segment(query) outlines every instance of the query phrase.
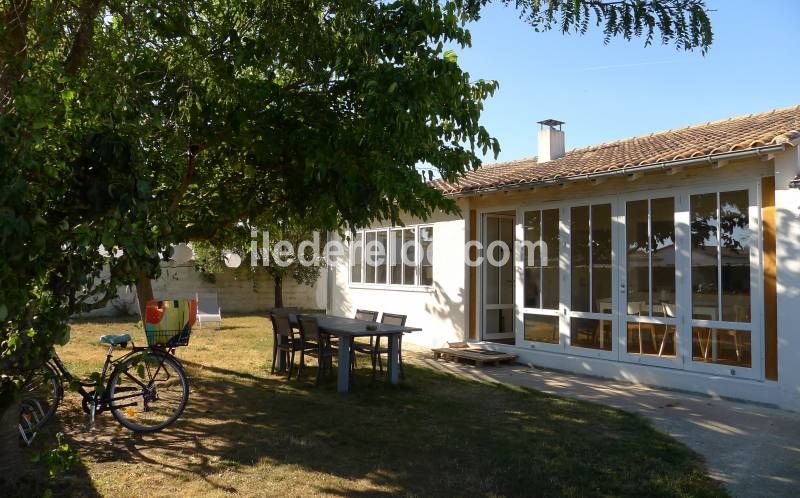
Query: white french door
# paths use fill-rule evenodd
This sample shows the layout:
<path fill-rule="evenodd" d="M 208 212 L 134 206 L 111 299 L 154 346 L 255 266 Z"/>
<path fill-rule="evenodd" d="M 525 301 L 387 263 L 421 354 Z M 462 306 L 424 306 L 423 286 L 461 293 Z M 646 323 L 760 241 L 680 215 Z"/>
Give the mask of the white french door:
<path fill-rule="evenodd" d="M 757 183 L 746 183 L 642 192 L 611 197 L 518 208 L 517 237 L 524 247 L 516 256 L 517 280 L 517 344 L 558 352 L 747 378 L 763 378 L 763 331 L 760 214 Z M 548 245 L 547 262 L 541 256 L 536 243 Z"/>
<path fill-rule="evenodd" d="M 568 247 L 565 260 L 569 277 L 562 296 L 567 320 L 565 334 L 568 338 L 567 351 L 579 355 L 611 359 L 617 359 L 619 355 L 615 331 L 617 319 L 616 309 L 617 301 L 614 290 L 617 286 L 617 252 L 613 243 L 617 236 L 618 227 L 614 222 L 616 211 L 616 198 L 602 198 L 571 205 L 564 210 L 568 241 Z"/>
<path fill-rule="evenodd" d="M 515 217 L 510 215 L 485 214 L 483 218 L 483 236 L 484 258 L 482 266 L 482 294 L 483 306 L 482 327 L 484 340 L 510 339 L 514 337 L 514 310 L 515 306 L 514 263 Z"/>
<path fill-rule="evenodd" d="M 620 358 L 625 361 L 673 367 L 682 365 L 681 340 L 678 331 L 678 322 L 682 309 L 679 298 L 681 291 L 678 281 L 678 275 L 685 275 L 679 255 L 678 245 L 686 245 L 678 238 L 677 221 L 684 208 L 682 198 L 668 193 L 641 193 L 621 198 L 619 204 L 620 236 L 618 240 L 619 266 L 620 272 L 618 301 Z"/>

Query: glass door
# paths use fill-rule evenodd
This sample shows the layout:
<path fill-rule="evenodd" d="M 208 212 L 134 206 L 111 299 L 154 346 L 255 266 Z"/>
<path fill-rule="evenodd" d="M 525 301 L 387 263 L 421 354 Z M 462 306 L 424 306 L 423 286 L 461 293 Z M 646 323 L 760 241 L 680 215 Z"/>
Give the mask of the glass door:
<path fill-rule="evenodd" d="M 568 258 L 569 282 L 569 291 L 561 298 L 570 305 L 565 311 L 568 321 L 570 351 L 579 354 L 613 359 L 618 357 L 617 348 L 614 348 L 614 313 L 616 300 L 612 291 L 615 287 L 617 276 L 613 246 L 613 229 L 612 202 L 599 202 L 575 206 L 568 209 L 569 245 Z"/>
<path fill-rule="evenodd" d="M 620 315 L 623 319 L 620 335 L 622 353 L 624 360 L 667 366 L 678 366 L 680 346 L 677 328 L 678 320 L 676 273 L 677 252 L 676 237 L 676 200 L 673 196 L 648 197 L 625 200 L 623 218 L 624 234 L 620 279 Z"/>
<path fill-rule="evenodd" d="M 514 339 L 514 247 L 515 225 L 514 216 L 504 215 L 486 214 L 483 219 L 484 231 L 483 245 L 484 249 L 482 296 L 483 294 L 483 340 Z"/>
<path fill-rule="evenodd" d="M 691 331 L 686 346 L 686 356 L 691 358 L 690 369 L 751 378 L 762 378 L 762 342 L 760 284 L 760 241 L 758 223 L 758 204 L 755 187 L 736 189 L 720 189 L 692 192 L 689 196 L 689 213 L 690 241 L 689 262 L 690 292 L 687 297 L 686 310 L 690 315 Z"/>
<path fill-rule="evenodd" d="M 522 274 L 519 290 L 522 297 L 521 341 L 537 348 L 563 351 L 565 343 L 561 338 L 561 322 L 560 318 L 561 284 L 561 241 L 560 208 L 547 209 L 519 210 L 518 215 L 522 221 L 521 227 L 522 233 L 517 236 L 523 243 L 520 253 Z"/>

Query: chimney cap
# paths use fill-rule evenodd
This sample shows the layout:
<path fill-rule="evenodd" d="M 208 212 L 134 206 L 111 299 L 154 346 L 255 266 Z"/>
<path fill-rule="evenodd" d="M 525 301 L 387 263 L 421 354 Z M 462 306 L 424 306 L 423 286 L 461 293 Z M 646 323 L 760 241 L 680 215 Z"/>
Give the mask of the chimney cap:
<path fill-rule="evenodd" d="M 561 125 L 566 124 L 563 122 L 558 120 L 552 119 L 547 119 L 537 122 L 537 123 L 543 126 L 547 126 L 552 127 L 558 126 L 560 130 Z"/>

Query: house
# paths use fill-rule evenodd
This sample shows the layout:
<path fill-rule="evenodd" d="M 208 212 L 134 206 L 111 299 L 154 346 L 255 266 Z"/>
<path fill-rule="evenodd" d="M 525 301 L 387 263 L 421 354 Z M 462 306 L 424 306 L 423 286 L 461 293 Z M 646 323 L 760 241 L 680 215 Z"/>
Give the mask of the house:
<path fill-rule="evenodd" d="M 561 121 L 542 120 L 538 134 L 539 157 L 485 166 L 454 183 L 436 182 L 436 186 L 458 201 L 462 215 L 439 214 L 426 221 L 407 219 L 404 227 L 376 226 L 355 234 L 348 257 L 339 259 L 329 273 L 328 300 L 333 313 L 351 315 L 357 307 L 408 314 L 408 322 L 425 330 L 406 339 L 427 346 L 441 346 L 445 341 L 462 340 L 517 354 L 523 362 L 555 369 L 772 404 L 800 412 L 800 189 L 800 113 L 800 106 L 698 125 L 567 151 Z M 389 258 L 382 262 L 367 258 L 363 245 L 370 242 L 386 247 Z M 395 257 L 405 251 L 420 255 L 411 265 Z"/>

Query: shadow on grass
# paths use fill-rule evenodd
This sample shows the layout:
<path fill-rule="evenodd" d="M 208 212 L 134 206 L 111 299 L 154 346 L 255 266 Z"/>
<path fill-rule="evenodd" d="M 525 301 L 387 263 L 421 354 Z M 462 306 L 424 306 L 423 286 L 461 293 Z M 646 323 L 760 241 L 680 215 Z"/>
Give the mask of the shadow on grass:
<path fill-rule="evenodd" d="M 332 375 L 319 388 L 313 386 L 313 367 L 300 382 L 184 362 L 192 383 L 190 402 L 181 420 L 160 434 L 135 435 L 116 427 L 110 415 L 93 433 L 72 431 L 83 456 L 118 480 L 112 485 L 135 487 L 144 475 L 159 494 L 215 492 L 254 495 L 321 493 L 346 496 L 420 495 L 659 496 L 724 496 L 724 492 L 706 474 L 698 456 L 682 445 L 651 428 L 642 418 L 617 410 L 514 388 L 483 384 L 407 365 L 407 381 L 398 387 L 370 381 L 368 369 L 359 371 L 351 394 L 339 395 Z"/>

